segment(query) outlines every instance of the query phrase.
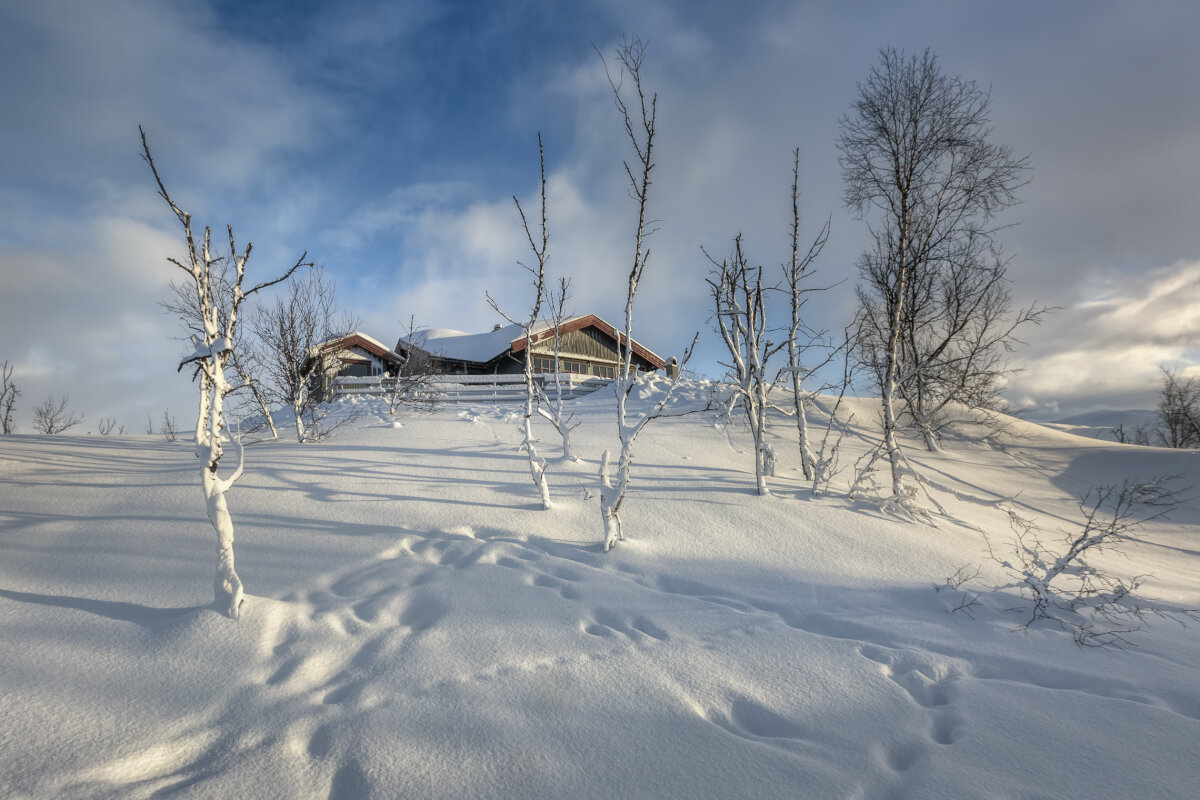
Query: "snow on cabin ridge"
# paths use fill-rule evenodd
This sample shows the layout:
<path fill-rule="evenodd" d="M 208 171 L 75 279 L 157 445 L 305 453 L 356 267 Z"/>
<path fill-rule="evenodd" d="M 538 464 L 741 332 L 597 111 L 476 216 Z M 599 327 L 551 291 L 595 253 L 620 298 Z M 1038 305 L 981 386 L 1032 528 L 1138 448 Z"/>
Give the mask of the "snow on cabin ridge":
<path fill-rule="evenodd" d="M 431 328 L 415 330 L 410 341 L 425 345 L 427 349 L 436 347 L 439 355 L 448 358 L 473 361 L 487 361 L 500 355 L 524 337 L 522 325 L 513 323 L 506 325 L 498 325 L 490 331 L 475 333 L 443 328 Z M 553 321 L 544 319 L 538 321 L 530 330 L 530 334 L 535 337 L 554 328 Z M 561 327 L 565 326 L 593 315 L 577 315 L 563 320 Z M 408 343 L 402 336 L 398 343 Z"/>
<path fill-rule="evenodd" d="M 424 351 L 436 359 L 457 363 L 456 368 L 492 371 L 507 355 L 519 359 L 525 346 L 525 334 L 522 325 L 514 323 L 507 325 L 498 325 L 490 331 L 472 333 L 446 328 L 426 328 L 415 331 L 408 337 L 399 337 L 396 346 L 396 352 L 405 352 L 411 347 Z M 612 373 L 621 357 L 623 331 L 594 314 L 571 316 L 558 326 L 565 340 L 578 331 L 591 331 L 586 337 L 602 343 L 595 352 L 574 354 L 590 363 L 606 365 L 607 372 Z M 638 369 L 659 370 L 666 366 L 666 360 L 633 338 L 632 347 Z M 544 347 L 552 339 L 555 326 L 553 320 L 541 319 L 530 330 L 533 343 Z M 567 345 L 562 354 L 571 350 Z"/>
<path fill-rule="evenodd" d="M 397 346 L 412 342 L 423 349 L 431 351 L 445 358 L 468 361 L 485 362 L 497 357 L 506 351 L 515 339 L 520 338 L 523 334 L 520 325 L 510 324 L 487 332 L 479 333 L 471 333 L 450 329 L 437 328 L 423 329 L 414 332 L 410 340 L 400 339 Z"/>

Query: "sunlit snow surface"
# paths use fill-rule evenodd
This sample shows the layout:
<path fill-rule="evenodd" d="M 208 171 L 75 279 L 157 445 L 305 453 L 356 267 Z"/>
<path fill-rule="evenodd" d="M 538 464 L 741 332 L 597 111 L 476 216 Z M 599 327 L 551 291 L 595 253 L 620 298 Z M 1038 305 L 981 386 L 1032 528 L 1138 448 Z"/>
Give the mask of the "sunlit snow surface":
<path fill-rule="evenodd" d="M 543 512 L 525 463 L 514 408 L 452 406 L 393 418 L 367 400 L 356 405 L 365 415 L 320 446 L 268 441 L 247 448 L 247 475 L 229 494 L 247 599 L 239 622 L 210 609 L 215 537 L 205 518 L 191 446 L 157 437 L 5 436 L 0 446 L 0 797 L 555 798 L 1187 798 L 1200 786 L 1200 628 L 1157 619 L 1123 651 L 1079 649 L 1068 633 L 1045 625 L 1021 635 L 1018 595 L 988 589 L 1011 580 L 988 556 L 981 528 L 1001 551 L 1011 538 L 1001 497 L 1052 534 L 1079 525 L 1075 498 L 1091 485 L 1171 473 L 1200 487 L 1200 455 L 1101 443 L 1017 422 L 998 447 L 954 437 L 940 455 L 913 453 L 951 516 L 928 526 L 888 516 L 867 501 L 812 500 L 797 473 L 793 427 L 780 417 L 772 429 L 779 464 L 774 497 L 756 497 L 746 432 L 703 413 L 652 423 L 637 442 L 634 480 L 623 514 L 627 541 L 602 554 L 596 471 L 602 449 L 617 447 L 611 390 L 579 399 L 573 445 L 586 463 L 550 463 L 554 509 Z M 1200 607 L 1200 509 L 1192 500 L 1101 563 L 1122 576 L 1150 573 L 1144 594 L 1167 611 Z M 981 565 L 974 618 L 952 611 L 964 595 L 934 588 L 964 564 Z M 865 449 L 854 430 L 841 460 L 848 465 Z M 555 454 L 554 431 L 542 425 L 542 453 Z M 856 425 L 873 419 L 870 404 L 855 401 Z"/>

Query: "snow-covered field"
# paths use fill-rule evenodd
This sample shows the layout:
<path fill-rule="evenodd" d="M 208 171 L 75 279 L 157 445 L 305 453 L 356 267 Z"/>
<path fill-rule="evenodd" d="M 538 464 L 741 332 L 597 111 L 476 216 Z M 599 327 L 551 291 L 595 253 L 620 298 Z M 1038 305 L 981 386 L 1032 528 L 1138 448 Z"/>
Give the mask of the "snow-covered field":
<path fill-rule="evenodd" d="M 236 623 L 210 608 L 215 537 L 204 515 L 191 445 L 155 437 L 0 436 L 0 797 L 394 798 L 1191 798 L 1200 786 L 1200 629 L 1157 618 L 1124 649 L 1081 649 L 1068 632 L 1046 625 L 1014 633 L 1028 604 L 1013 590 L 992 590 L 1012 580 L 988 555 L 982 529 L 1000 553 L 1012 538 L 1001 498 L 1052 534 L 1080 529 L 1076 497 L 1092 485 L 1173 473 L 1200 487 L 1200 454 L 1101 443 L 1017 421 L 1001 447 L 956 438 L 941 455 L 912 452 L 950 516 L 928 526 L 889 516 L 864 500 L 812 499 L 798 477 L 791 424 L 779 419 L 773 430 L 779 462 L 775 496 L 757 497 L 745 433 L 700 414 L 654 422 L 637 442 L 634 481 L 623 515 L 628 541 L 601 553 L 596 470 L 602 448 L 616 446 L 612 393 L 602 391 L 574 403 L 582 423 L 573 440 L 585 463 L 552 463 L 553 510 L 543 511 L 522 454 L 513 408 L 457 407 L 390 418 L 366 401 L 364 417 L 320 446 L 271 441 L 247 448 L 247 474 L 229 495 L 247 601 Z M 1099 562 L 1121 577 L 1151 572 L 1143 592 L 1159 609 L 1200 608 L 1200 505 L 1193 499 Z M 968 563 L 983 572 L 957 591 L 943 584 Z M 952 609 L 979 592 L 972 617 Z M 553 430 L 545 426 L 542 452 L 554 455 Z M 844 463 L 864 449 L 855 435 Z"/>

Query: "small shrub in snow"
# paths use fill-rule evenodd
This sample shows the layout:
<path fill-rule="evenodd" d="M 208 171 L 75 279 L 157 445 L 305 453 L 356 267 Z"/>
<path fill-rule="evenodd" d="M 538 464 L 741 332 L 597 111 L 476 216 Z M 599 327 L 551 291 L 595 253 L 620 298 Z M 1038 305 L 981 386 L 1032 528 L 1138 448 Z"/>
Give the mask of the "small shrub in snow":
<path fill-rule="evenodd" d="M 49 395 L 44 401 L 33 410 L 33 426 L 40 434 L 51 435 L 61 433 L 79 424 L 84 419 L 83 415 L 73 412 L 68 408 L 69 396 L 65 395 L 60 399 L 56 399 L 53 395 Z"/>
<path fill-rule="evenodd" d="M 1161 519 L 1182 501 L 1183 490 L 1173 487 L 1173 477 L 1158 477 L 1145 481 L 1136 479 L 1089 489 L 1077 503 L 1083 516 L 1080 530 L 1065 533 L 1058 542 L 1048 540 L 1033 523 L 1009 512 L 1015 535 L 1012 558 L 1000 563 L 1018 578 L 1016 582 L 1000 588 L 1016 588 L 1032 603 L 1029 608 L 1016 609 L 1029 616 L 1019 629 L 1026 630 L 1043 619 L 1070 631 L 1080 646 L 1106 646 L 1124 643 L 1128 634 L 1143 628 L 1149 614 L 1178 619 L 1178 614 L 1152 605 L 1137 595 L 1146 575 L 1123 578 L 1113 574 L 1095 558 L 1107 550 L 1119 551 L 1119 546 L 1132 540 L 1132 532 L 1152 520 Z"/>

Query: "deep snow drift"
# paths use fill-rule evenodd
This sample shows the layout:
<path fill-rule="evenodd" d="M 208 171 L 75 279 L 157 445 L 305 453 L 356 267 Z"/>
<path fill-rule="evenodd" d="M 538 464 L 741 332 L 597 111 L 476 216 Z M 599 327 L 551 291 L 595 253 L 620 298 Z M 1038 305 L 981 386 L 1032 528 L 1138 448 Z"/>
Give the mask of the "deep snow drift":
<path fill-rule="evenodd" d="M 623 516 L 627 541 L 602 554 L 596 471 L 602 449 L 616 446 L 612 394 L 604 390 L 573 403 L 582 423 L 572 442 L 587 463 L 551 463 L 552 511 L 540 511 L 511 408 L 453 406 L 390 418 L 367 400 L 364 417 L 320 446 L 268 441 L 247 448 L 247 474 L 229 495 L 247 600 L 237 623 L 210 608 L 215 537 L 204 515 L 191 445 L 152 437 L 0 436 L 0 797 L 868 798 L 1184 798 L 1200 786 L 1200 627 L 1157 618 L 1123 650 L 1078 648 L 1069 633 L 1046 624 L 1014 633 L 1026 604 L 1016 592 L 990 590 L 1012 580 L 989 556 L 982 530 L 1000 553 L 1012 538 L 999 500 L 1038 522 L 1048 538 L 1079 527 L 1077 496 L 1090 486 L 1167 473 L 1200 487 L 1200 454 L 1104 444 L 1016 421 L 999 446 L 954 439 L 940 455 L 909 449 L 951 517 L 926 525 L 890 517 L 865 500 L 811 499 L 798 476 L 792 423 L 776 419 L 772 433 L 779 464 L 772 497 L 757 497 L 745 431 L 699 414 L 651 423 L 637 443 L 634 479 Z M 1167 612 L 1200 607 L 1200 505 L 1190 501 L 1099 562 L 1122 577 L 1150 573 L 1143 594 Z M 983 571 L 959 591 L 943 587 L 946 579 L 967 563 Z M 852 431 L 843 464 L 864 450 L 863 428 Z M 967 590 L 980 595 L 972 616 L 953 612 Z M 545 455 L 556 452 L 552 429 L 539 422 Z M 870 405 L 856 401 L 858 420 L 870 419 Z"/>

